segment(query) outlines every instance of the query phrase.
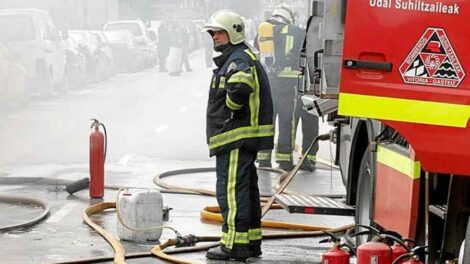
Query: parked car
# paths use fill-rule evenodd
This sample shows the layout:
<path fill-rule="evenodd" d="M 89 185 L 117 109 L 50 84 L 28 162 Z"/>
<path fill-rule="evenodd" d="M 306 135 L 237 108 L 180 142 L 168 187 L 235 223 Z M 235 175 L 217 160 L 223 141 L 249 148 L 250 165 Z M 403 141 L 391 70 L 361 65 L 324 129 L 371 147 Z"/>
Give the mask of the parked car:
<path fill-rule="evenodd" d="M 119 21 L 111 21 L 106 23 L 103 28 L 103 31 L 107 31 L 126 30 L 130 32 L 134 37 L 137 44 L 142 44 L 148 41 L 148 37 L 147 30 L 145 25 L 142 21 L 138 20 L 121 20 Z"/>
<path fill-rule="evenodd" d="M 62 45 L 62 41 L 50 15 L 47 11 L 36 9 L 4 9 L 0 11 L 0 42 L 3 42 L 13 56 L 19 59 L 26 69 L 27 82 L 32 91 L 37 91 L 44 95 L 51 95 L 56 87 L 60 91 L 64 91 L 68 88 L 67 77 L 65 71 L 65 50 Z"/>
<path fill-rule="evenodd" d="M 106 56 L 106 67 L 102 67 L 103 76 L 106 75 L 108 79 L 115 74 L 114 57 L 114 55 L 111 47 L 106 37 L 103 32 L 104 31 L 89 31 L 96 37 L 97 45 L 98 43 L 98 47 Z"/>
<path fill-rule="evenodd" d="M 66 61 L 66 72 L 68 81 L 71 88 L 78 88 L 85 84 L 87 80 L 87 76 L 88 72 L 87 67 L 87 59 L 85 54 L 80 51 L 79 45 L 73 38 L 69 37 L 64 42 Z"/>
<path fill-rule="evenodd" d="M 113 51 L 114 55 L 116 68 L 121 71 L 131 71 L 135 72 L 144 69 L 144 65 L 145 55 L 142 49 L 136 47 L 135 39 L 129 31 L 124 30 L 116 31 L 103 31 Z"/>
<path fill-rule="evenodd" d="M 107 57 L 105 53 L 100 49 L 97 38 L 91 32 L 84 30 L 70 30 L 69 33 L 70 37 L 76 41 L 79 45 L 80 51 L 86 55 L 87 61 L 87 65 L 88 79 L 93 82 L 99 82 L 103 80 L 109 79 L 110 71 L 108 67 Z"/>
<path fill-rule="evenodd" d="M 144 61 L 145 68 L 153 67 L 156 63 L 157 55 L 156 47 L 151 43 L 154 42 L 150 37 L 147 29 L 145 25 L 142 21 L 138 20 L 122 20 L 120 21 L 111 21 L 105 24 L 103 28 L 104 31 L 123 30 L 129 31 L 132 35 L 135 41 L 135 47 L 143 50 L 145 60 Z"/>
<path fill-rule="evenodd" d="M 19 60 L 12 57 L 5 46 L 5 45 L 0 42 L 0 101 L 25 101 L 27 98 L 27 92 L 25 84 L 26 74 L 26 70 Z"/>

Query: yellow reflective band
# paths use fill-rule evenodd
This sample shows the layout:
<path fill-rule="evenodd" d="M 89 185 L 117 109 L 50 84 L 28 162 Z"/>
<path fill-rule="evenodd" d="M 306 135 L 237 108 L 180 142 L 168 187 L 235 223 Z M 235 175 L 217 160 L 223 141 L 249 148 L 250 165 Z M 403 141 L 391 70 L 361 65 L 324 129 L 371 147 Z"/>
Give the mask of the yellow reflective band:
<path fill-rule="evenodd" d="M 235 235 L 235 241 L 233 241 L 237 244 L 248 244 L 249 242 L 249 237 L 248 232 L 236 232 Z"/>
<path fill-rule="evenodd" d="M 248 138 L 262 137 L 273 136 L 274 134 L 274 129 L 273 125 L 263 125 L 256 127 L 242 127 L 234 129 L 218 135 L 214 136 L 209 139 L 209 149 L 213 149 L 227 144 L 232 143 L 241 139 Z"/>
<path fill-rule="evenodd" d="M 215 80 L 216 82 L 215 74 L 212 78 L 211 84 L 211 88 L 215 88 L 216 87 L 215 84 Z"/>
<path fill-rule="evenodd" d="M 288 33 L 288 29 L 289 29 L 288 25 L 284 26 L 281 30 L 281 34 L 287 34 Z"/>
<path fill-rule="evenodd" d="M 290 35 L 287 35 L 286 37 L 285 52 L 285 56 L 288 56 L 291 52 L 293 48 L 294 44 L 294 37 Z"/>
<path fill-rule="evenodd" d="M 239 110 L 244 106 L 242 105 L 237 104 L 231 100 L 229 95 L 227 93 L 226 98 L 226 103 L 227 107 L 233 110 Z"/>
<path fill-rule="evenodd" d="M 426 101 L 394 98 L 340 93 L 339 100 L 339 114 L 353 116 L 405 122 L 434 125 L 465 128 L 470 117 L 470 105 L 465 105 Z"/>
<path fill-rule="evenodd" d="M 250 241 L 257 240 L 261 240 L 262 238 L 262 230 L 259 228 L 255 229 L 249 229 L 248 232 L 248 238 Z"/>
<path fill-rule="evenodd" d="M 257 59 L 255 54 L 249 49 L 245 49 L 244 52 L 254 61 L 258 60 Z"/>
<path fill-rule="evenodd" d="M 235 236 L 234 243 L 239 244 L 248 244 L 250 240 L 259 240 L 262 238 L 256 239 L 249 239 L 251 238 L 248 232 L 235 232 Z M 221 244 L 228 248 L 227 245 L 228 240 L 229 242 L 228 235 L 228 234 L 224 232 L 222 232 L 222 235 L 220 241 Z M 232 244 L 233 246 L 233 243 Z"/>
<path fill-rule="evenodd" d="M 271 158 L 271 153 L 258 152 L 257 157 L 258 160 L 270 160 Z"/>
<path fill-rule="evenodd" d="M 250 67 L 252 74 L 254 78 L 254 85 L 251 87 L 255 90 L 250 94 L 249 102 L 251 118 L 251 126 L 256 127 L 254 126 L 258 126 L 259 111 L 260 103 L 260 92 L 259 81 L 257 71 L 255 66 L 251 66 L 253 67 Z M 245 49 L 244 52 L 254 61 L 256 61 L 256 57 L 250 49 Z"/>
<path fill-rule="evenodd" d="M 253 75 L 251 74 L 240 71 L 231 76 L 227 83 L 244 83 L 248 85 L 250 87 L 254 89 L 255 87 Z"/>
<path fill-rule="evenodd" d="M 377 151 L 377 161 L 406 175 L 410 178 L 414 180 L 420 178 L 421 167 L 419 161 L 415 161 L 406 156 L 396 152 L 388 149 L 380 145 L 379 144 Z"/>
<path fill-rule="evenodd" d="M 220 79 L 218 88 L 222 89 L 225 88 L 226 77 L 224 76 L 223 75 Z"/>
<path fill-rule="evenodd" d="M 260 90 L 258 77 L 256 67 L 252 65 L 251 69 L 251 73 L 252 72 L 255 79 L 254 80 L 254 84 L 253 88 L 254 90 L 250 95 L 249 101 L 251 118 L 251 126 L 258 126 L 259 113 L 260 103 Z"/>
<path fill-rule="evenodd" d="M 291 161 L 292 159 L 292 154 L 278 153 L 276 153 L 276 161 Z"/>
<path fill-rule="evenodd" d="M 316 155 L 314 155 L 308 154 L 307 157 L 310 161 L 316 161 Z"/>
<path fill-rule="evenodd" d="M 230 156 L 228 172 L 227 190 L 227 194 L 228 214 L 227 219 L 228 235 L 225 246 L 230 249 L 232 248 L 236 237 L 235 220 L 237 211 L 236 194 L 235 192 L 236 188 L 236 184 L 237 170 L 239 150 L 235 149 L 230 152 Z"/>
<path fill-rule="evenodd" d="M 220 243 L 225 246 L 227 242 L 227 240 L 228 234 L 224 232 L 222 232 Z"/>

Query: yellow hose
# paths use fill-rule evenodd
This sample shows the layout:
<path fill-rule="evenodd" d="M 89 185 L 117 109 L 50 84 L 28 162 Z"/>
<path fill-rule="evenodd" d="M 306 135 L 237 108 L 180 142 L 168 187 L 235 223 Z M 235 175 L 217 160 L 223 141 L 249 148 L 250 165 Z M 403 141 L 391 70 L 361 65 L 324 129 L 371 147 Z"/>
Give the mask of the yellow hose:
<path fill-rule="evenodd" d="M 319 236 L 324 234 L 323 231 L 328 231 L 332 233 L 344 232 L 354 225 L 349 225 L 337 228 L 331 228 L 266 220 L 262 220 L 261 226 L 267 228 L 271 228 L 295 230 L 302 230 L 302 232 L 288 232 L 273 234 L 263 235 L 263 239 L 290 238 Z M 125 252 L 124 248 L 117 239 L 108 232 L 91 221 L 88 217 L 89 216 L 109 208 L 116 208 L 116 203 L 108 203 L 97 204 L 86 209 L 83 215 L 85 222 L 100 233 L 108 242 L 112 246 L 115 253 L 114 263 L 125 263 Z M 168 191 L 172 191 L 176 192 L 181 191 L 192 194 L 198 194 L 211 196 L 215 196 L 215 192 L 199 189 L 187 188 L 183 188 L 172 186 L 162 181 L 161 178 L 174 175 L 181 173 L 196 173 L 201 172 L 214 171 L 214 168 L 200 168 L 198 169 L 189 169 L 174 171 L 158 175 L 154 179 L 154 183 Z M 178 241 L 175 239 L 170 239 L 164 243 L 152 248 L 151 253 L 161 259 L 174 263 L 188 264 L 199 263 L 194 261 L 170 256 L 162 251 L 166 248 L 177 245 Z M 289 173 L 272 169 L 264 169 L 267 170 L 281 173 L 280 187 L 277 189 L 276 194 L 283 192 L 292 179 L 293 179 L 306 156 L 305 154 L 294 169 Z M 200 214 L 202 220 L 210 221 L 223 222 L 223 219 L 220 213 L 220 209 L 217 205 L 203 208 Z M 262 217 L 271 209 L 280 209 L 281 207 L 273 202 L 275 198 L 273 194 L 269 199 L 262 199 Z M 213 236 L 209 237 L 199 237 L 197 242 L 214 241 L 220 240 L 220 236 Z M 306 152 L 313 146 L 316 141 L 328 139 L 329 135 L 325 134 L 315 138 Z M 217 244 L 209 246 L 212 247 L 217 246 Z"/>
<path fill-rule="evenodd" d="M 93 222 L 89 217 L 93 215 L 101 212 L 108 209 L 116 208 L 116 202 L 102 202 L 104 203 L 99 203 L 91 206 L 84 210 L 82 216 L 87 225 L 96 230 L 112 247 L 115 253 L 114 263 L 119 264 L 125 264 L 125 250 L 124 246 L 120 243 L 118 239 L 114 237 L 111 233 L 106 230 Z"/>
<path fill-rule="evenodd" d="M 325 227 L 306 225 L 283 222 L 266 220 L 261 220 L 261 227 L 269 228 L 282 229 L 296 230 L 311 231 L 322 231 L 330 228 Z M 202 220 L 220 222 L 218 223 L 223 223 L 223 219 L 220 213 L 220 208 L 217 206 L 209 206 L 211 207 L 206 207 L 201 211 L 200 215 Z M 277 205 L 271 207 L 271 209 L 280 209 L 281 207 Z"/>
<path fill-rule="evenodd" d="M 193 261 L 175 257 L 165 254 L 162 250 L 166 248 L 167 247 L 176 245 L 176 241 L 172 239 L 171 239 L 166 242 L 160 245 L 158 245 L 153 248 L 152 247 L 151 253 L 158 257 L 158 258 L 166 260 L 172 263 L 188 264 L 199 263 L 194 261 Z"/>
<path fill-rule="evenodd" d="M 328 231 L 334 233 L 344 232 L 354 225 L 349 225 L 337 228 L 330 228 L 287 223 L 263 220 L 262 223 L 262 227 L 298 230 L 305 230 L 301 232 L 287 232 L 263 235 L 263 239 L 270 239 L 293 238 L 318 236 L 323 235 L 323 231 Z M 116 209 L 116 202 L 103 202 L 91 206 L 85 209 L 82 216 L 87 225 L 96 230 L 111 246 L 115 252 L 114 263 L 119 264 L 125 264 L 125 250 L 122 244 L 109 232 L 93 222 L 89 217 L 108 209 Z M 169 239 L 168 241 L 152 248 L 151 253 L 156 256 L 172 263 L 190 264 L 199 263 L 193 261 L 170 256 L 162 251 L 168 247 L 176 245 L 176 239 Z M 221 210 L 216 206 L 204 208 L 201 212 L 201 218 L 204 220 L 222 222 L 222 217 L 219 212 Z M 220 236 L 209 236 L 205 237 L 199 237 L 198 242 L 215 241 L 220 240 Z M 212 244 L 205 247 L 199 247 L 194 250 L 204 250 L 208 248 L 217 246 L 219 244 Z M 280 207 L 275 205 L 272 209 L 279 209 Z"/>

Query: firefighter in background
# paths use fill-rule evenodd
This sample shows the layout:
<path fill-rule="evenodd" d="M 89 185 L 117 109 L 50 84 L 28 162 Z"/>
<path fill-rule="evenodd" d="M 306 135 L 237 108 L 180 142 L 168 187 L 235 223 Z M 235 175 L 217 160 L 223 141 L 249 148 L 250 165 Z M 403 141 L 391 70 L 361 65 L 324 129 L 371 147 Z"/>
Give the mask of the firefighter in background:
<path fill-rule="evenodd" d="M 159 63 L 159 71 L 162 72 L 167 72 L 166 65 L 166 60 L 169 54 L 170 44 L 170 34 L 168 26 L 168 21 L 164 20 L 162 23 L 159 27 L 158 32 L 158 44 L 157 48 Z"/>
<path fill-rule="evenodd" d="M 295 26 L 295 20 L 296 14 L 293 8 L 289 5 L 284 3 L 277 6 L 273 12 L 272 17 L 265 22 L 261 23 L 258 30 L 258 37 L 255 41 L 255 46 L 259 49 L 262 62 L 268 73 L 270 81 L 273 98 L 274 108 L 274 115 L 278 117 L 278 139 L 275 158 L 279 164 L 279 168 L 284 170 L 289 171 L 293 168 L 293 152 L 295 144 L 296 129 L 299 119 L 302 118 L 302 122 L 303 142 L 302 146 L 303 150 L 307 150 L 313 138 L 318 134 L 318 118 L 308 114 L 302 107 L 302 103 L 300 97 L 297 93 L 297 84 L 300 52 L 305 32 L 299 27 Z M 309 170 L 313 172 L 318 144 L 310 152 L 300 168 L 304 170 Z M 258 161 L 260 167 L 271 167 L 271 151 L 258 152 Z"/>
<path fill-rule="evenodd" d="M 268 78 L 261 64 L 246 43 L 245 26 L 241 17 L 235 13 L 224 9 L 213 14 L 204 28 L 212 37 L 215 51 L 221 52 L 220 56 L 213 58 L 217 67 L 214 71 L 210 84 L 207 112 L 207 138 L 211 156 L 216 156 L 216 195 L 224 222 L 222 227 L 221 246 L 208 251 L 206 255 L 207 259 L 222 260 L 245 260 L 249 257 L 258 257 L 261 253 L 261 213 L 257 170 L 255 163 L 258 150 L 273 149 L 273 137 L 274 133 L 273 122 L 272 101 Z"/>

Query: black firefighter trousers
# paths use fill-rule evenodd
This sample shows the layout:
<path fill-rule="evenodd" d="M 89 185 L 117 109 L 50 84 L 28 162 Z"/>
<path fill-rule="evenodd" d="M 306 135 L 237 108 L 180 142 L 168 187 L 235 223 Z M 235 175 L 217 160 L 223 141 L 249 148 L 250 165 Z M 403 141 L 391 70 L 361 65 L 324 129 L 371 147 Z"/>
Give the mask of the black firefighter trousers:
<path fill-rule="evenodd" d="M 271 77 L 270 80 L 273 103 L 274 121 L 278 118 L 278 126 L 277 130 L 278 136 L 277 146 L 275 154 L 275 160 L 279 163 L 287 163 L 291 165 L 293 164 L 293 153 L 295 141 L 295 123 L 294 116 L 296 97 L 296 92 L 297 78 L 291 78 Z M 271 162 L 272 150 L 265 150 L 258 153 L 258 160 L 260 163 L 266 161 Z"/>
<path fill-rule="evenodd" d="M 217 176 L 216 189 L 216 196 L 224 221 L 222 229 L 221 245 L 227 249 L 233 251 L 254 249 L 260 247 L 262 235 L 261 228 L 261 212 L 257 170 L 255 164 L 257 152 L 249 151 L 241 148 L 232 150 L 226 153 L 216 155 L 216 172 Z"/>

